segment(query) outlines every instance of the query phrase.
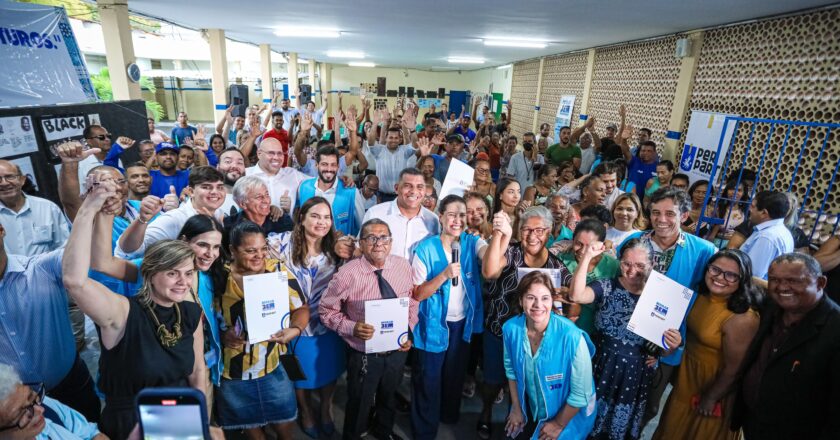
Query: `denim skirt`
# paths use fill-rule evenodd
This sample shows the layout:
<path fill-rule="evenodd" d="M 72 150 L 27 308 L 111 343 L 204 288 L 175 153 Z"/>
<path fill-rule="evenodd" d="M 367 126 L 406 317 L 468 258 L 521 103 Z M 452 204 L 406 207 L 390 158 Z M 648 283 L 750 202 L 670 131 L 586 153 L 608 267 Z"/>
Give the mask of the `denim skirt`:
<path fill-rule="evenodd" d="M 294 386 L 287 376 L 281 364 L 274 371 L 260 378 L 247 380 L 239 380 L 222 378 L 216 400 L 218 421 L 223 429 L 246 429 L 262 427 L 268 424 L 280 424 L 293 421 L 297 418 L 297 407 Z"/>

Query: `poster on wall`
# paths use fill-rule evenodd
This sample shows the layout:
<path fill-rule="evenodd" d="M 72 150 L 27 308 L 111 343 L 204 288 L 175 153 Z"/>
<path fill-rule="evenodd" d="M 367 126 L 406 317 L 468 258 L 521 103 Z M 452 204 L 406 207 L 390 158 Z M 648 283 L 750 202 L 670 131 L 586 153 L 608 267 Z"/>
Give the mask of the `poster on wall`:
<path fill-rule="evenodd" d="M 571 126 L 572 113 L 574 107 L 575 95 L 563 95 L 561 97 L 555 119 L 554 130 L 554 139 L 559 142 L 560 136 L 560 128 L 566 126 Z"/>
<path fill-rule="evenodd" d="M 26 157 L 19 158 L 10 161 L 19 167 L 23 176 L 27 177 L 35 186 L 34 190 L 38 191 L 38 183 L 35 174 L 33 165 L 31 160 L 28 156 Z"/>
<path fill-rule="evenodd" d="M 85 128 L 94 124 L 99 124 L 99 114 L 91 114 L 87 115 L 72 115 L 50 116 L 42 116 L 39 121 L 42 132 L 47 143 L 46 145 L 52 159 L 58 159 L 56 149 L 57 145 L 71 140 L 82 141 Z"/>
<path fill-rule="evenodd" d="M 433 105 L 437 108 L 441 108 L 442 99 L 418 99 L 417 101 L 420 108 L 430 108 L 432 104 Z"/>
<path fill-rule="evenodd" d="M 31 117 L 27 115 L 23 116 L 17 116 L 0 118 L 0 158 L 7 157 L 29 153 L 37 151 L 38 147 L 33 128 Z"/>
<path fill-rule="evenodd" d="M 64 8 L 24 3 L 0 2 L 0 59 L 4 60 L 3 69 L 0 69 L 0 107 L 46 105 L 95 101 L 96 97 L 85 62 L 74 35 Z"/>
<path fill-rule="evenodd" d="M 715 162 L 721 168 L 730 148 L 731 139 L 736 124 L 732 122 L 728 124 L 719 156 L 717 151 L 723 131 L 724 122 L 726 117 L 735 115 L 693 110 L 691 115 L 683 149 L 679 164 L 679 172 L 688 175 L 691 183 L 698 180 L 709 180 Z"/>

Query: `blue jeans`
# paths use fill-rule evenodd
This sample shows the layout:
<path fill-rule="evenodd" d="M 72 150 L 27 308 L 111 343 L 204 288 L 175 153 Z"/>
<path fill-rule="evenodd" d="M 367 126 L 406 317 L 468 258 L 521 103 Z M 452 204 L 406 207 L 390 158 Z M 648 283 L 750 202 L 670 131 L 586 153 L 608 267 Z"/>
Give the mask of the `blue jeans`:
<path fill-rule="evenodd" d="M 435 439 L 440 421 L 449 424 L 457 423 L 460 413 L 460 406 L 469 350 L 469 344 L 463 340 L 465 320 L 454 322 L 447 322 L 449 333 L 448 349 L 440 353 L 433 353 L 417 349 L 412 374 L 412 393 L 410 415 L 411 425 L 415 440 Z"/>

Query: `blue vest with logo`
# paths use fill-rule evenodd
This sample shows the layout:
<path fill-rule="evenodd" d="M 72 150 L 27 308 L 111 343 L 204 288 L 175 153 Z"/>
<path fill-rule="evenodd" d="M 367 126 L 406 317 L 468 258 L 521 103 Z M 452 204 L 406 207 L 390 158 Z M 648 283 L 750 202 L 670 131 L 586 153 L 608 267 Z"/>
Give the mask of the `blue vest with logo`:
<path fill-rule="evenodd" d="M 355 207 L 356 187 L 346 188 L 340 179 L 336 185 L 336 194 L 331 207 L 335 229 L 346 235 L 350 235 L 354 236 L 358 234 L 360 226 L 356 224 Z M 317 178 L 312 178 L 301 183 L 297 200 L 297 208 L 301 206 L 309 199 L 315 196 Z"/>
<path fill-rule="evenodd" d="M 594 354 L 595 349 L 587 334 L 580 329 L 572 321 L 551 312 L 548 326 L 545 331 L 535 368 L 546 409 L 547 419 L 539 421 L 532 439 L 537 439 L 543 423 L 557 415 L 565 404 L 570 392 L 570 388 L 573 358 L 582 337 L 587 344 L 590 354 Z M 516 378 L 519 401 L 526 423 L 530 415 L 526 408 L 525 384 L 530 380 L 525 375 L 525 358 L 527 354 L 523 348 L 527 344 L 526 319 L 523 313 L 505 322 L 502 329 L 504 348 L 510 359 Z M 579 410 L 562 432 L 558 440 L 577 439 L 585 439 L 593 428 L 596 416 L 595 395 L 593 391 L 589 404 Z"/>
<path fill-rule="evenodd" d="M 413 344 L 416 348 L 429 352 L 439 353 L 447 350 L 449 337 L 446 321 L 451 283 L 451 279 L 443 283 L 436 293 L 419 303 L 418 312 L 418 322 L 413 331 Z M 475 252 L 476 243 L 480 238 L 463 232 L 460 236 L 461 250 L 460 254 L 461 274 L 459 281 L 463 286 L 465 294 L 465 321 L 463 340 L 470 343 L 472 333 L 481 333 L 483 329 L 483 308 L 479 260 Z M 450 263 L 449 253 L 444 250 L 439 234 L 422 240 L 415 249 L 415 256 L 427 269 L 426 281 L 430 280 L 445 270 Z"/>

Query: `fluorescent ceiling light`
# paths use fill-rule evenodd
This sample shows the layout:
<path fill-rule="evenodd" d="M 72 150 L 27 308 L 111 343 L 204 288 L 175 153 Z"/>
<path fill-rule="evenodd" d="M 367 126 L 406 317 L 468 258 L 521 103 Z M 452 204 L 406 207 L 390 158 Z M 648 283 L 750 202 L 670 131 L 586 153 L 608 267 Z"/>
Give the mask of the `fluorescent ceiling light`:
<path fill-rule="evenodd" d="M 333 58 L 344 58 L 361 59 L 365 57 L 365 53 L 354 51 L 345 51 L 331 50 L 327 52 L 327 56 Z"/>
<path fill-rule="evenodd" d="M 523 48 L 545 48 L 547 45 L 547 43 L 538 41 L 516 40 L 498 40 L 484 39 L 484 45 L 487 46 L 518 47 Z"/>
<path fill-rule="evenodd" d="M 274 33 L 276 36 L 287 37 L 312 38 L 339 38 L 342 33 L 336 30 L 324 29 L 298 28 L 291 28 L 285 27 L 280 29 L 275 30 Z"/>
<path fill-rule="evenodd" d="M 354 67 L 375 67 L 375 64 L 372 62 L 349 62 L 348 65 Z"/>
<path fill-rule="evenodd" d="M 465 64 L 483 64 L 486 60 L 479 58 L 474 58 L 454 57 L 450 57 L 446 60 L 450 63 Z"/>
<path fill-rule="evenodd" d="M 498 65 L 497 70 L 501 70 L 511 68 L 512 66 L 512 64 L 508 64 L 500 66 L 499 67 Z"/>

